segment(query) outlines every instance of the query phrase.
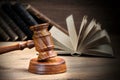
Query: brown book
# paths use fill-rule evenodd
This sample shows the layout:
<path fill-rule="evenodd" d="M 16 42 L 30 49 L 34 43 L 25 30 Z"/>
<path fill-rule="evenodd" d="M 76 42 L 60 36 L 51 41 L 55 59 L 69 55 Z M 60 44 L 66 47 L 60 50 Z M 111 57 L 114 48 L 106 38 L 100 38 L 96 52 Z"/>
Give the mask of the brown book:
<path fill-rule="evenodd" d="M 45 23 L 46 22 L 50 24 L 49 28 L 50 27 L 54 26 L 61 30 L 66 34 L 68 34 L 68 32 L 63 28 L 61 28 L 63 27 L 57 24 L 57 23 L 53 21 L 45 15 L 31 5 L 29 4 L 24 4 L 24 6 L 30 14 L 36 18 L 36 19 L 40 21 L 37 22 L 41 23 L 41 22 Z"/>
<path fill-rule="evenodd" d="M 22 41 L 28 38 L 27 37 L 25 34 L 15 23 L 4 11 L 0 10 L 0 17 L 2 17 L 7 23 L 12 30 L 18 35 L 20 41 L 21 39 Z"/>

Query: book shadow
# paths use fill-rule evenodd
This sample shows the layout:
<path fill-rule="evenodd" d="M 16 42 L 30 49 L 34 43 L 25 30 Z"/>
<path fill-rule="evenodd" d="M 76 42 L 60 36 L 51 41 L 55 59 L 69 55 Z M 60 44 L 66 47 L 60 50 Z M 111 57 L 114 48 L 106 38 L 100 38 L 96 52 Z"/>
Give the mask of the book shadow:
<path fill-rule="evenodd" d="M 58 56 L 70 56 L 77 57 L 81 57 L 94 58 L 112 58 L 112 59 L 117 57 L 114 56 L 101 56 L 93 55 L 83 54 L 79 55 L 75 54 L 77 55 L 65 54 L 58 54 Z"/>

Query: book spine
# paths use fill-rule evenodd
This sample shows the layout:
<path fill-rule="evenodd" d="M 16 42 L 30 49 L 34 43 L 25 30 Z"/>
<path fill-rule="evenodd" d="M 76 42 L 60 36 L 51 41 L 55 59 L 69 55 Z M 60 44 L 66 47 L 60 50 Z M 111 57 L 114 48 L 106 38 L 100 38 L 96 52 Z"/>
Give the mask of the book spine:
<path fill-rule="evenodd" d="M 12 4 L 8 3 L 5 3 L 1 5 L 2 10 L 16 23 L 20 28 L 28 37 L 27 39 L 32 39 L 32 34 L 33 34 L 31 30 L 29 28 L 27 24 L 25 24 L 25 23 L 21 18 L 12 8 Z"/>
<path fill-rule="evenodd" d="M 50 24 L 50 26 L 54 26 L 61 30 L 65 33 L 68 34 L 67 29 L 66 31 L 63 27 L 62 29 L 62 26 L 58 25 L 57 23 L 53 21 L 45 15 L 38 10 L 34 8 L 34 7 L 29 4 L 25 5 L 24 6 L 30 14 L 34 15 L 35 16 L 37 17 L 35 18 L 39 18 L 37 19 L 44 21 L 42 22 L 46 22 Z"/>
<path fill-rule="evenodd" d="M 31 13 L 28 13 L 28 12 L 21 3 L 16 3 L 12 6 L 13 8 L 16 12 L 16 13 L 20 15 L 20 18 L 21 16 L 23 20 L 30 26 L 32 26 L 38 24 L 34 18 L 29 14 Z"/>
<path fill-rule="evenodd" d="M 6 13 L 1 10 L 0 11 L 0 17 L 2 17 L 7 23 L 11 28 L 19 37 L 20 41 L 21 39 L 22 41 L 26 39 L 27 37 L 25 34 L 15 23 Z"/>
<path fill-rule="evenodd" d="M 13 41 L 17 40 L 18 38 L 17 34 L 10 28 L 4 20 L 0 17 L 0 26 L 3 30 L 4 29 L 5 32 L 10 36 Z"/>
<path fill-rule="evenodd" d="M 9 41 L 10 39 L 9 35 L 0 27 L 0 35 L 1 39 L 0 40 L 5 41 Z"/>

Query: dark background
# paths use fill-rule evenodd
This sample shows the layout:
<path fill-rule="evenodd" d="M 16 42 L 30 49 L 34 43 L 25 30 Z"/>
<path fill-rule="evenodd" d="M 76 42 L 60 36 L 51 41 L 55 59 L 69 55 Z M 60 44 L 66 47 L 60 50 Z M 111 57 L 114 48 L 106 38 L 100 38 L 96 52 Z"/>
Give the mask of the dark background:
<path fill-rule="evenodd" d="M 92 18 L 96 19 L 97 22 L 101 24 L 102 28 L 107 30 L 108 33 L 111 34 L 119 35 L 120 33 L 119 29 L 120 21 L 119 12 L 120 14 L 119 9 L 120 11 L 119 6 L 119 2 L 116 0 L 1 0 L 1 2 L 14 1 L 12 2 L 17 1 L 23 3 L 28 3 L 35 7 L 36 8 L 40 11 L 45 15 L 57 23 L 66 28 L 66 24 L 65 20 L 69 15 L 73 14 L 74 19 L 76 27 L 77 28 L 79 28 L 80 25 L 83 17 L 85 15 L 87 15 L 89 20 L 94 19 Z"/>
<path fill-rule="evenodd" d="M 61 25 L 61 26 L 66 27 L 66 23 L 65 21 L 66 17 L 70 16 L 69 15 L 73 14 L 74 19 L 77 29 L 80 26 L 81 22 L 82 19 L 84 15 L 87 15 L 89 20 L 93 19 L 92 18 L 96 19 L 96 21 L 100 23 L 103 29 L 104 27 L 108 32 L 108 33 L 112 34 L 116 34 L 116 35 L 120 34 L 119 27 L 120 23 L 119 12 L 119 5 L 117 1 L 113 0 L 98 0 L 100 1 L 96 0 L 20 0 L 20 2 L 27 3 L 31 4 L 32 5 L 36 8 L 40 10 L 43 13 L 51 19 Z"/>

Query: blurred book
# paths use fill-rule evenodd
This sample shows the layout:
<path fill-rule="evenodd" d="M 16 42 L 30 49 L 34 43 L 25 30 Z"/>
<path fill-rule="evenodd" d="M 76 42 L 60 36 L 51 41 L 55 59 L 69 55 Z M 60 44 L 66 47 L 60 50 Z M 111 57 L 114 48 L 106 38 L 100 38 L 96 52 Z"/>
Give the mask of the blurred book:
<path fill-rule="evenodd" d="M 33 6 L 29 4 L 24 4 L 24 6 L 26 9 L 33 17 L 39 24 L 44 23 L 49 23 L 50 24 L 49 27 L 49 31 L 50 29 L 53 25 L 64 32 L 64 33 L 68 34 L 68 32 L 63 28 L 61 28 L 63 27 L 59 25 L 59 24 L 52 20 L 44 14 L 37 9 Z"/>
<path fill-rule="evenodd" d="M 101 25 L 98 23 L 96 23 L 95 19 L 92 19 L 89 23 L 87 20 L 87 16 L 84 16 L 80 26 L 79 29 L 78 35 L 77 33 L 73 18 L 73 16 L 71 15 L 66 18 L 67 27 L 69 35 L 65 34 L 62 30 L 59 29 L 54 26 L 50 29 L 50 33 L 51 32 L 54 39 L 55 44 L 55 48 L 62 54 L 80 55 L 83 54 L 87 55 L 100 56 L 104 56 L 111 57 L 113 56 L 113 52 L 110 39 L 109 36 L 106 31 L 101 29 Z"/>
<path fill-rule="evenodd" d="M 4 20 L 8 25 L 18 36 L 18 40 L 21 40 L 22 41 L 27 39 L 27 35 L 25 35 L 25 34 L 15 23 L 4 11 L 0 10 L 0 17 L 4 19 Z"/>
<path fill-rule="evenodd" d="M 14 10 L 22 19 L 28 26 L 28 27 L 38 24 L 37 22 L 30 14 L 25 8 L 22 3 L 16 2 L 16 3 L 12 5 L 12 7 Z"/>
<path fill-rule="evenodd" d="M 9 35 L 0 27 L 0 41 L 9 41 L 10 39 Z"/>
<path fill-rule="evenodd" d="M 32 34 L 33 34 L 31 30 L 29 29 L 29 25 L 28 25 L 24 22 L 22 16 L 21 18 L 19 14 L 17 14 L 17 13 L 13 8 L 12 4 L 13 6 L 13 4 L 9 2 L 2 4 L 1 7 L 4 12 L 10 17 L 21 30 L 27 35 L 27 39 L 32 39 Z"/>
<path fill-rule="evenodd" d="M 9 35 L 11 40 L 14 41 L 16 41 L 18 38 L 17 34 L 11 29 L 7 23 L 8 22 L 5 22 L 0 16 L 0 27 Z"/>

